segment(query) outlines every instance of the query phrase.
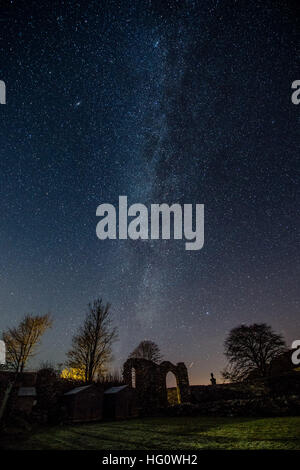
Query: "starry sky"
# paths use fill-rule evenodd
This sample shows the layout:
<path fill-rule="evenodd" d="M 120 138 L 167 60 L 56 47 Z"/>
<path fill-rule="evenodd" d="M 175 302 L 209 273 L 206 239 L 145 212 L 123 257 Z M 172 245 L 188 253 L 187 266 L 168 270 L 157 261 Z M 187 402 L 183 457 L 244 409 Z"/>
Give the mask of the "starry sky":
<path fill-rule="evenodd" d="M 165 358 L 174 362 L 183 361 L 188 365 L 191 384 L 208 383 L 211 370 L 217 377 L 224 366 L 223 342 L 230 329 L 242 323 L 266 322 L 283 335 L 289 344 L 300 336 L 299 293 L 299 246 L 296 241 L 299 224 L 299 193 L 296 185 L 299 174 L 299 108 L 291 103 L 291 83 L 299 78 L 299 12 L 295 1 L 278 1 L 174 0 L 44 1 L 13 1 L 0 3 L 0 79 L 6 82 L 8 104 L 0 106 L 0 200 L 1 220 L 0 243 L 0 330 L 14 325 L 28 312 L 36 314 L 52 312 L 54 327 L 46 333 L 33 366 L 43 361 L 63 362 L 72 337 L 84 316 L 88 302 L 99 296 L 110 303 L 114 324 L 119 328 L 119 341 L 114 346 L 114 367 L 119 367 L 134 347 L 144 338 L 158 343 Z M 205 204 L 205 244 L 201 251 L 186 251 L 181 240 L 101 240 L 96 237 L 96 207 L 102 203 L 118 204 L 118 195 L 128 195 L 128 203 Z"/>

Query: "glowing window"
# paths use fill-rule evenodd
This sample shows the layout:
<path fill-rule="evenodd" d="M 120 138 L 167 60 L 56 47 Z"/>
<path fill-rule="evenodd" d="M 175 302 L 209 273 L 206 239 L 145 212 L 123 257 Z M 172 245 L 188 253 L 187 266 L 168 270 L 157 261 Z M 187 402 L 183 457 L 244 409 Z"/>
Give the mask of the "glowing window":
<path fill-rule="evenodd" d="M 136 388 L 136 371 L 133 367 L 131 373 L 131 382 L 132 388 Z"/>

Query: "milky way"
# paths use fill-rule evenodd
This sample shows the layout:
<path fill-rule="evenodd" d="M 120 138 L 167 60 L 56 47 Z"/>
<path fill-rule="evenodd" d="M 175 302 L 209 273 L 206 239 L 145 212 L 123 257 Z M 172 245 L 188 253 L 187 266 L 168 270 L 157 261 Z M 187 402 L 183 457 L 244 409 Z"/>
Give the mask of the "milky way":
<path fill-rule="evenodd" d="M 297 79 L 297 66 L 299 19 L 295 2 L 167 1 L 100 2 L 46 1 L 1 7 L 1 78 L 7 86 L 7 105 L 1 105 L 1 156 L 0 329 L 14 324 L 27 312 L 40 313 L 51 311 L 55 320 L 53 329 L 46 334 L 36 364 L 44 359 L 63 363 L 72 335 L 82 320 L 88 302 L 99 296 L 111 303 L 114 322 L 119 327 L 119 342 L 114 346 L 115 366 L 119 367 L 138 342 L 146 338 L 158 342 L 166 359 L 187 362 L 192 383 L 208 382 L 211 370 L 218 374 L 224 365 L 223 342 L 227 332 L 239 323 L 268 322 L 290 342 L 300 333 L 299 298 L 299 257 L 296 245 L 296 233 L 299 216 L 296 182 L 299 165 L 299 109 L 291 103 L 291 83 Z M 187 252 L 181 240 L 99 240 L 96 236 L 96 207 L 102 203 L 118 204 L 118 195 L 128 195 L 128 203 L 197 203 L 205 205 L 205 245 L 201 251 Z"/>

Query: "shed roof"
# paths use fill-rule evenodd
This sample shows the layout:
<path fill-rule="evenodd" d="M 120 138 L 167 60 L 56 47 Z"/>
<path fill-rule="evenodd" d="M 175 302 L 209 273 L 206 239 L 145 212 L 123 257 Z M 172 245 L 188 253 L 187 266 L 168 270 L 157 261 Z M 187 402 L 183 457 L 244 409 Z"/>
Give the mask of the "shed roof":
<path fill-rule="evenodd" d="M 103 393 L 106 394 L 113 394 L 118 393 L 123 390 L 127 387 L 129 386 L 127 385 L 124 385 L 120 386 L 112 387 L 108 389 Z"/>
<path fill-rule="evenodd" d="M 18 394 L 19 397 L 35 397 L 36 395 L 36 388 L 34 387 L 19 387 Z"/>
<path fill-rule="evenodd" d="M 73 395 L 81 392 L 82 391 L 87 389 L 91 387 L 92 386 L 91 384 L 89 385 L 77 387 L 68 392 L 64 394 L 65 396 L 68 395 Z"/>

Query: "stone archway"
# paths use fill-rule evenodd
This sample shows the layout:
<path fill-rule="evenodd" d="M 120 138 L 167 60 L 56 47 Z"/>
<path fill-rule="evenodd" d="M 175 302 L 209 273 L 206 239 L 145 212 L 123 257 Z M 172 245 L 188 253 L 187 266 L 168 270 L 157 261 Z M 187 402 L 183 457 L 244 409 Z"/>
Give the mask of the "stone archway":
<path fill-rule="evenodd" d="M 131 373 L 131 387 L 135 389 L 136 387 L 136 369 L 133 367 L 132 366 Z"/>
<path fill-rule="evenodd" d="M 187 369 L 183 361 L 175 365 L 168 361 L 164 361 L 160 364 L 141 358 L 130 358 L 124 363 L 123 374 L 125 383 L 132 386 L 132 370 L 135 369 L 135 391 L 139 407 L 145 413 L 150 412 L 154 409 L 168 406 L 166 376 L 168 372 L 172 372 L 175 376 L 180 396 L 180 400 L 182 403 L 190 401 L 190 389 Z"/>
<path fill-rule="evenodd" d="M 166 375 L 166 384 L 167 396 L 168 404 L 171 405 L 176 405 L 181 403 L 180 391 L 178 385 L 177 379 L 173 373 L 173 372 L 169 371 Z"/>
<path fill-rule="evenodd" d="M 179 395 L 180 399 L 180 403 L 189 402 L 190 400 L 190 389 L 188 376 L 187 369 L 184 363 L 182 362 L 175 365 L 168 361 L 163 361 L 159 366 L 160 381 L 162 382 L 162 392 L 164 396 L 164 400 L 161 396 L 162 403 L 164 401 L 164 404 L 167 404 L 167 394 L 166 377 L 168 372 L 172 372 L 175 376 Z"/>

